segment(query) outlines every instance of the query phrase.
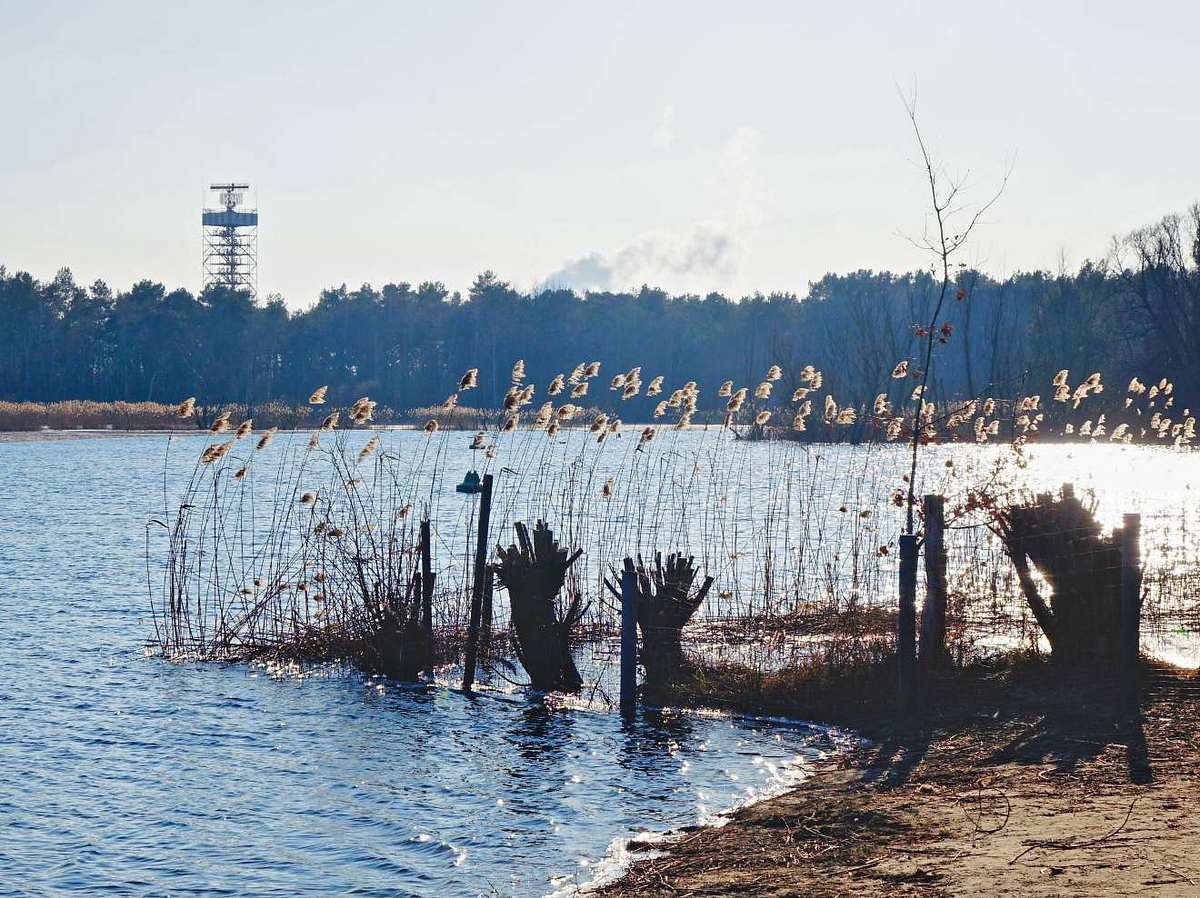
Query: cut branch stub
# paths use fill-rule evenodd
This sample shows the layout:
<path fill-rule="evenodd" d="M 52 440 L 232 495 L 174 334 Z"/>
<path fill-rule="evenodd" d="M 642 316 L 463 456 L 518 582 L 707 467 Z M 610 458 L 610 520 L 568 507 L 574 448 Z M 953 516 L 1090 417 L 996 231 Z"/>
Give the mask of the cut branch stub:
<path fill-rule="evenodd" d="M 572 596 L 564 605 L 557 601 L 568 569 L 582 553 L 580 549 L 571 554 L 554 539 L 553 533 L 543 521 L 538 521 L 531 536 L 525 523 L 514 524 L 518 542 L 506 550 L 497 546 L 498 559 L 492 566 L 496 577 L 508 593 L 518 658 L 529 675 L 533 688 L 543 691 L 578 692 L 582 686 L 582 679 L 570 654 L 570 635 L 585 611 L 579 595 Z"/>

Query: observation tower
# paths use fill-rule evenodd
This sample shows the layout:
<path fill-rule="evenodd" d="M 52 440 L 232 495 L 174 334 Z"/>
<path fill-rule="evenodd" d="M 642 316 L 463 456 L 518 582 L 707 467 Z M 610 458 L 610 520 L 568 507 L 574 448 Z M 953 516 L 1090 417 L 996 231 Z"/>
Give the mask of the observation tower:
<path fill-rule="evenodd" d="M 248 184 L 222 183 L 210 185 L 209 190 L 217 194 L 221 208 L 205 208 L 202 213 L 204 247 L 203 264 L 203 288 L 215 285 L 248 292 L 254 297 L 257 292 L 257 238 L 258 210 L 241 208 Z"/>

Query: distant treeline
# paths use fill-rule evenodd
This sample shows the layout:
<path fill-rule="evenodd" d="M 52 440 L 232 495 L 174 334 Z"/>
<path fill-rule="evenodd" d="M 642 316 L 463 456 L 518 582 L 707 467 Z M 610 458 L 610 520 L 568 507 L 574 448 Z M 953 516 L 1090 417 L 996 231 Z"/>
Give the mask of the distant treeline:
<path fill-rule="evenodd" d="M 0 268 L 0 399 L 48 402 L 65 399 L 173 402 L 193 395 L 208 403 L 303 403 L 316 385 L 328 384 L 330 402 L 345 403 L 365 394 L 397 410 L 440 403 L 454 390 L 464 369 L 479 367 L 480 390 L 469 397 L 478 406 L 499 407 L 514 359 L 525 359 L 529 380 L 540 387 L 580 362 L 601 360 L 605 376 L 640 365 L 646 378 L 663 375 L 667 390 L 694 379 L 703 387 L 701 409 L 718 407 L 717 386 L 727 378 L 754 388 L 772 363 L 783 367 L 787 389 L 805 364 L 823 370 L 825 386 L 842 404 L 869 402 L 877 393 L 904 389 L 889 377 L 899 359 L 918 359 L 918 327 L 927 323 L 940 285 L 935 274 L 861 271 L 822 277 L 803 297 L 787 293 L 729 298 L 719 294 L 674 296 L 646 286 L 634 293 L 517 292 L 490 271 L 479 276 L 465 297 L 437 283 L 327 289 L 310 309 L 291 313 L 277 295 L 257 303 L 246 295 L 214 288 L 197 295 L 146 280 L 116 294 L 103 281 L 80 287 L 66 268 L 48 283 Z M 1062 273 L 1025 272 L 1000 280 L 967 268 L 959 271 L 928 398 L 943 401 L 993 393 L 1050 392 L 1049 382 L 1058 369 L 1071 368 L 1073 381 L 1100 370 L 1109 384 L 1170 377 L 1185 397 L 1196 395 L 1200 376 L 1200 205 L 1119 240 L 1109 258 Z M 626 410 L 627 421 L 648 416 L 655 400 L 638 398 Z M 603 400 L 597 383 L 589 400 Z"/>

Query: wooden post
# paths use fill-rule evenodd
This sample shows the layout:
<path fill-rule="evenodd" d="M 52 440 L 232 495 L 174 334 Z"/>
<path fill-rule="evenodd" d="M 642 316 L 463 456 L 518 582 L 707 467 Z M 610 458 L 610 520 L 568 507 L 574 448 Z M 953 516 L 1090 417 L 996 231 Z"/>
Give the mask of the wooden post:
<path fill-rule="evenodd" d="M 463 691 L 470 691 L 474 684 L 477 659 L 479 632 L 488 553 L 489 528 L 493 480 L 493 475 L 487 473 L 483 478 L 481 488 L 477 543 L 473 576 L 471 611 L 468 629 L 464 668 Z"/>
<path fill-rule="evenodd" d="M 632 560 L 626 557 L 622 574 L 621 589 L 620 675 L 620 709 L 622 713 L 632 713 L 636 706 L 637 627 L 637 577 Z"/>
<path fill-rule="evenodd" d="M 1124 674 L 1130 687 L 1134 687 L 1140 647 L 1140 622 L 1142 575 L 1140 560 L 1140 513 L 1124 514 L 1123 525 L 1120 535 L 1121 569 L 1121 632 L 1120 641 L 1122 661 L 1125 667 Z"/>
<path fill-rule="evenodd" d="M 943 664 L 946 659 L 946 629 L 947 595 L 946 571 L 947 563 L 944 539 L 945 524 L 944 497 L 937 495 L 925 495 L 924 500 L 925 534 L 924 553 L 927 586 L 921 622 L 920 655 L 921 664 L 927 668 Z"/>
<path fill-rule="evenodd" d="M 916 648 L 916 625 L 915 600 L 918 553 L 917 537 L 911 533 L 899 536 L 900 565 L 899 570 L 899 604 L 897 626 L 897 662 L 899 706 L 902 713 L 910 708 L 913 695 L 913 682 Z"/>
<path fill-rule="evenodd" d="M 481 632 L 479 644 L 481 650 L 480 654 L 485 658 L 490 657 L 492 633 L 493 610 L 494 572 L 490 564 L 485 569 L 485 578 L 482 603 L 481 624 Z"/>
<path fill-rule="evenodd" d="M 431 677 L 434 672 L 434 653 L 432 601 L 434 589 L 434 576 L 432 572 L 430 520 L 424 517 L 420 525 L 421 587 L 421 616 L 424 645 L 426 673 Z"/>

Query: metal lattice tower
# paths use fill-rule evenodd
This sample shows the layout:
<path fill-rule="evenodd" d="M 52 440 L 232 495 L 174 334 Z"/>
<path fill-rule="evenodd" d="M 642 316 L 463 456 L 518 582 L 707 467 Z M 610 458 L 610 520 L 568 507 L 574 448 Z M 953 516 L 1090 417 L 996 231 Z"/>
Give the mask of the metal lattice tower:
<path fill-rule="evenodd" d="M 209 190 L 217 192 L 222 208 L 203 210 L 202 219 L 204 239 L 203 284 L 205 288 L 215 285 L 248 292 L 253 296 L 257 294 L 257 237 L 258 215 L 257 209 L 238 209 L 249 184 L 211 184 Z"/>

